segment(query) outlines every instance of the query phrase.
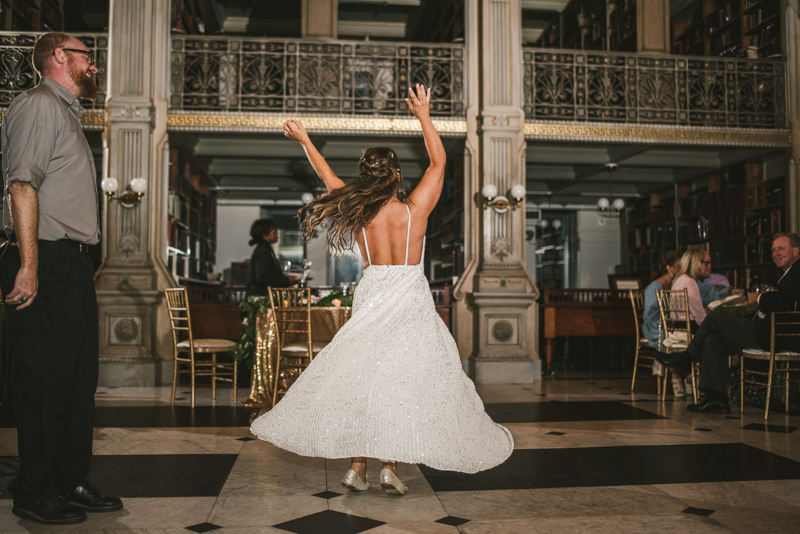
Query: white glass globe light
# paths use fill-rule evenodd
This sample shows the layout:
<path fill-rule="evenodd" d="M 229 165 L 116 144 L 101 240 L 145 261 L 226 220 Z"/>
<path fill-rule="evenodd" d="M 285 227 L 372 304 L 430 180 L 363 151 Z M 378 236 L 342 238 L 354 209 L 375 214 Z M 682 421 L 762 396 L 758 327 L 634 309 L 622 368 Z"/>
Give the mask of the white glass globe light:
<path fill-rule="evenodd" d="M 314 196 L 311 192 L 306 192 L 301 195 L 301 199 L 303 204 L 306 205 L 313 201 L 315 197 Z"/>
<path fill-rule="evenodd" d="M 597 208 L 603 211 L 608 209 L 610 205 L 609 201 L 606 197 L 601 197 L 597 202 Z"/>
<path fill-rule="evenodd" d="M 493 198 L 497 196 L 498 191 L 496 186 L 492 184 L 487 184 L 483 186 L 481 191 L 483 196 L 486 198 Z"/>
<path fill-rule="evenodd" d="M 622 198 L 618 198 L 614 200 L 613 204 L 613 208 L 617 211 L 622 211 L 625 207 L 625 202 Z"/>
<path fill-rule="evenodd" d="M 539 224 L 540 228 L 545 229 L 547 228 L 549 224 L 547 220 L 545 219 L 541 219 L 539 222 Z"/>
<path fill-rule="evenodd" d="M 136 178 L 131 180 L 130 185 L 132 192 L 143 194 L 147 189 L 147 181 L 143 178 Z"/>
<path fill-rule="evenodd" d="M 552 226 L 554 230 L 558 230 L 560 229 L 562 225 L 562 221 L 560 219 L 556 219 L 552 221 Z"/>
<path fill-rule="evenodd" d="M 526 189 L 524 185 L 521 184 L 517 184 L 511 187 L 511 196 L 516 199 L 520 199 L 525 198 L 526 194 Z"/>
<path fill-rule="evenodd" d="M 112 177 L 106 177 L 101 182 L 101 188 L 104 192 L 109 193 L 113 193 L 118 192 L 119 184 L 117 179 Z"/>

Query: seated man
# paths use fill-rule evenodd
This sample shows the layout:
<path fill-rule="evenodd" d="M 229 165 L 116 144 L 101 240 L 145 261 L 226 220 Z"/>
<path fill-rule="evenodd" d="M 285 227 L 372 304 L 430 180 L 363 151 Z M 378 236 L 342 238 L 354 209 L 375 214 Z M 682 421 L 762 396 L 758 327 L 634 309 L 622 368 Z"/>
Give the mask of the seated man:
<path fill-rule="evenodd" d="M 726 374 L 728 355 L 746 348 L 758 348 L 769 351 L 771 324 L 770 312 L 793 311 L 800 298 L 800 268 L 792 269 L 793 264 L 800 258 L 800 237 L 793 233 L 778 233 L 773 237 L 772 252 L 773 262 L 784 272 L 774 292 L 748 295 L 749 302 L 759 307 L 759 313 L 751 320 L 723 315 L 717 312 L 710 313 L 698 329 L 686 351 L 668 354 L 657 352 L 655 356 L 658 361 L 683 373 L 690 373 L 692 359 L 701 361 L 700 387 L 707 393 L 705 401 L 687 406 L 688 410 L 700 413 L 731 413 L 728 401 Z M 786 349 L 799 350 L 794 347 L 780 347 Z"/>
<path fill-rule="evenodd" d="M 711 273 L 711 266 L 712 264 L 710 254 L 706 251 L 703 263 L 705 269 L 703 277 L 697 280 L 702 283 L 728 287 L 730 286 L 728 279 L 723 275 L 716 273 Z"/>

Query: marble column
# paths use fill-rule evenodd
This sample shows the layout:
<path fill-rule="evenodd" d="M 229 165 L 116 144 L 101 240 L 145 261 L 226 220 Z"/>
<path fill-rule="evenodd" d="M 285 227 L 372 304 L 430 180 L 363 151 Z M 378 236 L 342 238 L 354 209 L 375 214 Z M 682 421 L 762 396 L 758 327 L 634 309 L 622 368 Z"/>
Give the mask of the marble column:
<path fill-rule="evenodd" d="M 302 38 L 315 39 L 336 39 L 338 35 L 338 0 L 302 0 L 301 11 L 301 34 Z"/>
<path fill-rule="evenodd" d="M 109 43 L 109 96 L 107 100 L 104 139 L 107 152 L 107 176 L 118 178 L 120 195 L 134 178 L 144 178 L 149 186 L 141 203 L 129 208 L 116 201 L 104 200 L 103 243 L 103 262 L 96 276 L 99 309 L 101 385 L 157 385 L 164 370 L 171 382 L 171 367 L 162 370 L 161 360 L 170 360 L 172 356 L 163 340 L 166 323 L 159 320 L 159 309 L 163 296 L 162 287 L 173 284 L 159 251 L 164 245 L 162 231 L 166 223 L 165 156 L 169 59 L 170 2 L 166 0 L 111 0 Z"/>
<path fill-rule="evenodd" d="M 637 8 L 636 12 L 637 22 L 637 49 L 639 53 L 662 54 L 670 54 L 671 49 L 670 24 L 670 5 L 669 0 L 637 0 Z"/>
<path fill-rule="evenodd" d="M 518 209 L 500 213 L 484 206 L 480 191 L 484 185 L 491 184 L 497 187 L 499 195 L 510 197 L 509 191 L 514 184 L 525 184 L 525 164 L 524 115 L 522 107 L 521 0 L 468 0 L 465 5 L 466 17 L 466 71 L 468 132 L 465 153 L 465 258 L 467 262 L 464 272 L 455 288 L 457 341 L 462 355 L 470 354 L 466 366 L 469 374 L 478 383 L 529 382 L 539 377 L 541 372 L 536 348 L 538 332 L 535 284 L 525 269 L 525 203 Z"/>

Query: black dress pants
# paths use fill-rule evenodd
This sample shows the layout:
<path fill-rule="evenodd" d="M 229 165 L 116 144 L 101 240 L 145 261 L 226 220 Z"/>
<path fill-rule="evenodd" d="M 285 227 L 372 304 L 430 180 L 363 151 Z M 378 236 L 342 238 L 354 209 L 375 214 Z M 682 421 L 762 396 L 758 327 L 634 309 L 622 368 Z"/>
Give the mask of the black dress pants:
<path fill-rule="evenodd" d="M 89 256 L 64 242 L 39 240 L 38 294 L 31 305 L 21 310 L 13 306 L 6 306 L 11 362 L 12 397 L 18 434 L 20 472 L 8 487 L 16 499 L 39 501 L 73 489 L 87 479 L 91 462 L 94 402 L 98 378 L 98 327 L 97 304 L 93 278 L 94 269 Z M 0 261 L 0 286 L 5 296 L 11 292 L 21 262 L 17 246 L 8 246 Z"/>
<path fill-rule="evenodd" d="M 733 317 L 713 312 L 708 314 L 697 330 L 687 350 L 692 357 L 701 363 L 700 387 L 704 389 L 727 395 L 727 382 L 726 375 L 729 354 L 740 351 L 745 348 L 760 348 L 756 334 L 756 328 L 757 324 L 755 320 Z"/>

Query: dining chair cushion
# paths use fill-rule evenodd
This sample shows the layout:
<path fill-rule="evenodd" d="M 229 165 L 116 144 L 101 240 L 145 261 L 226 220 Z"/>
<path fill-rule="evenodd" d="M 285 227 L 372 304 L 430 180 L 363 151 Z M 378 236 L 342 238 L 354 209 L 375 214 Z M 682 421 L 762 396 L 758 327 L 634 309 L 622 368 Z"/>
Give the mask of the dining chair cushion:
<path fill-rule="evenodd" d="M 281 348 L 282 352 L 308 352 L 308 344 L 300 342 L 291 342 Z M 312 351 L 316 353 L 320 352 L 327 344 L 328 342 L 312 341 Z"/>
<path fill-rule="evenodd" d="M 219 339 L 194 339 L 193 342 L 195 352 L 225 352 L 234 351 L 238 345 L 234 342 L 229 340 Z M 178 349 L 186 351 L 190 350 L 189 340 L 184 340 L 177 344 Z"/>

